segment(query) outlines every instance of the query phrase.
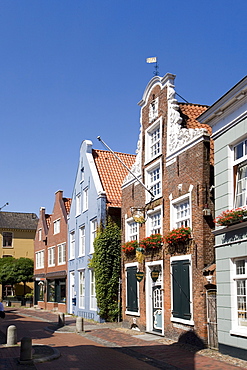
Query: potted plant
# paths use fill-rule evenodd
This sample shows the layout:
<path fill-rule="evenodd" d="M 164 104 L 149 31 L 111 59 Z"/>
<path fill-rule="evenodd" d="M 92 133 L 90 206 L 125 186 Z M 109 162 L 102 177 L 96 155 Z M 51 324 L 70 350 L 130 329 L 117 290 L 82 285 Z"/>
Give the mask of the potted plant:
<path fill-rule="evenodd" d="M 247 207 L 242 207 L 240 208 L 223 211 L 219 216 L 218 215 L 214 221 L 218 226 L 228 226 L 232 224 L 238 223 L 247 220 Z"/>
<path fill-rule="evenodd" d="M 160 249 L 163 246 L 164 240 L 161 234 L 157 233 L 158 234 L 153 234 L 148 237 L 147 237 L 140 241 L 140 248 L 143 248 L 144 251 L 149 252 L 147 251 L 152 251 Z"/>
<path fill-rule="evenodd" d="M 182 227 L 171 230 L 169 233 L 168 232 L 165 238 L 166 243 L 167 243 L 170 245 L 174 245 L 183 243 L 187 243 L 191 238 L 191 229 L 188 227 L 186 227 L 182 226 Z"/>
<path fill-rule="evenodd" d="M 130 255 L 135 253 L 137 248 L 138 248 L 139 244 L 136 240 L 132 240 L 127 242 L 122 245 L 122 250 L 126 255 Z"/>
<path fill-rule="evenodd" d="M 27 293 L 25 294 L 26 304 L 25 303 L 26 307 L 32 307 L 33 301 L 33 292 L 29 293 Z"/>

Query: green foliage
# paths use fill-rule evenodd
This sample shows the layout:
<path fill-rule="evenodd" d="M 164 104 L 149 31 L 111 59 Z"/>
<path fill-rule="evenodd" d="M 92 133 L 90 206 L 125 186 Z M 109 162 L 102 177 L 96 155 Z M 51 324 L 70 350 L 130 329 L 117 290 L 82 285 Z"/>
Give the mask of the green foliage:
<path fill-rule="evenodd" d="M 109 219 L 107 225 L 104 229 L 100 229 L 94 243 L 94 254 L 92 259 L 90 262 L 90 267 L 94 269 L 95 273 L 97 303 L 99 310 L 99 315 L 107 321 L 116 321 L 120 314 L 120 309 L 118 299 L 119 280 L 121 268 L 121 240 L 120 229 L 114 222 Z"/>
<path fill-rule="evenodd" d="M 31 281 L 32 281 L 34 264 L 32 260 L 28 258 L 22 258 L 16 259 L 12 257 L 8 257 L 4 258 L 0 258 L 0 281 L 1 283 L 5 283 L 7 282 L 12 285 L 16 283 Z"/>

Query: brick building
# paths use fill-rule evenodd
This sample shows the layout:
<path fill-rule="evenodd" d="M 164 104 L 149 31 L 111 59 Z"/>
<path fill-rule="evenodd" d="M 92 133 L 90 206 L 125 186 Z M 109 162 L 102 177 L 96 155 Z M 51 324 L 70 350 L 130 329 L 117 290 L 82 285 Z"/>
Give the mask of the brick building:
<path fill-rule="evenodd" d="M 40 216 L 34 243 L 35 259 L 34 279 L 35 281 L 35 292 L 34 303 L 40 308 L 51 310 L 57 310 L 60 312 L 66 312 L 66 303 L 67 291 L 66 287 L 67 273 L 67 218 L 70 210 L 71 198 L 63 198 L 63 192 L 58 190 L 55 194 L 55 199 L 53 211 L 51 215 L 45 214 L 45 208 L 40 208 Z"/>
<path fill-rule="evenodd" d="M 156 76 L 150 80 L 139 103 L 141 110 L 141 122 L 136 161 L 132 169 L 138 179 L 143 182 L 144 187 L 130 173 L 125 179 L 122 189 L 122 211 L 123 243 L 125 250 L 123 254 L 122 275 L 123 319 L 124 325 L 175 338 L 192 331 L 203 340 L 207 340 L 206 288 L 214 288 L 214 284 L 208 284 L 205 275 L 210 273 L 210 265 L 214 262 L 213 239 L 212 235 L 214 206 L 210 190 L 212 183 L 213 145 L 210 139 L 210 127 L 199 123 L 195 118 L 208 108 L 201 105 L 178 103 L 175 98 L 174 75 L 168 73 L 163 77 Z M 187 235 L 182 242 L 178 235 L 176 241 L 171 244 L 159 242 L 160 235 L 165 236 L 174 228 L 178 233 L 181 226 Z M 152 240 L 146 238 L 152 235 Z"/>

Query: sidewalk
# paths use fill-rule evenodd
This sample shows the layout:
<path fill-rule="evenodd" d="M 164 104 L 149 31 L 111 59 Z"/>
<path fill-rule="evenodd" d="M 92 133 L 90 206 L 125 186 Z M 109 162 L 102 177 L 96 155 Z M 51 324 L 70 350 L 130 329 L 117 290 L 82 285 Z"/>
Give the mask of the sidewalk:
<path fill-rule="evenodd" d="M 13 324 L 17 326 L 18 337 L 31 336 L 35 345 L 42 344 L 56 349 L 61 352 L 61 357 L 51 362 L 37 363 L 31 368 L 36 370 L 49 369 L 91 369 L 118 369 L 135 369 L 149 370 L 157 368 L 173 370 L 177 369 L 196 370 L 208 369 L 221 370 L 236 370 L 247 369 L 247 362 L 236 360 L 227 356 L 220 355 L 215 352 L 215 356 L 221 359 L 201 355 L 194 350 L 190 350 L 159 336 L 123 329 L 120 324 L 99 324 L 86 321 L 84 327 L 85 332 L 80 335 L 74 333 L 75 327 L 75 319 L 66 317 L 66 326 L 57 330 L 58 317 L 54 313 L 38 310 L 21 308 L 6 313 L 6 319 L 1 321 L 1 330 L 6 330 L 7 326 Z M 19 355 L 19 347 L 6 348 L 0 346 L 0 369 L 25 369 L 17 363 L 16 359 Z M 242 365 L 234 367 L 234 363 Z"/>

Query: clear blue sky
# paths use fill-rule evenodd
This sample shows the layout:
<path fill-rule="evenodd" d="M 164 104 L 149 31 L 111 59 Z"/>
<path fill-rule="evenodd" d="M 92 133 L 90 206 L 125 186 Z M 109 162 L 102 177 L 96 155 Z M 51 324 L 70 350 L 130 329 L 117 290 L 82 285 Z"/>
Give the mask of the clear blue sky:
<path fill-rule="evenodd" d="M 155 0 L 0 0 L 0 111 L 1 133 L 0 158 L 1 183 L 0 190 L 0 208 L 6 201 L 10 204 L 3 210 L 8 211 L 39 213 L 40 206 L 45 206 L 48 213 L 52 212 L 54 193 L 58 190 L 63 190 L 66 197 L 71 197 L 78 163 L 80 143 L 85 139 L 93 140 L 94 148 L 104 149 L 96 138 L 99 134 L 115 151 L 134 153 L 139 132 L 139 101 L 148 82 L 153 76 L 154 66 L 145 62 L 146 57 L 158 56 L 159 75 L 163 76 L 168 72 L 176 75 L 176 91 L 190 102 L 210 105 L 246 75 L 246 22 L 247 0 L 196 0 Z"/>

